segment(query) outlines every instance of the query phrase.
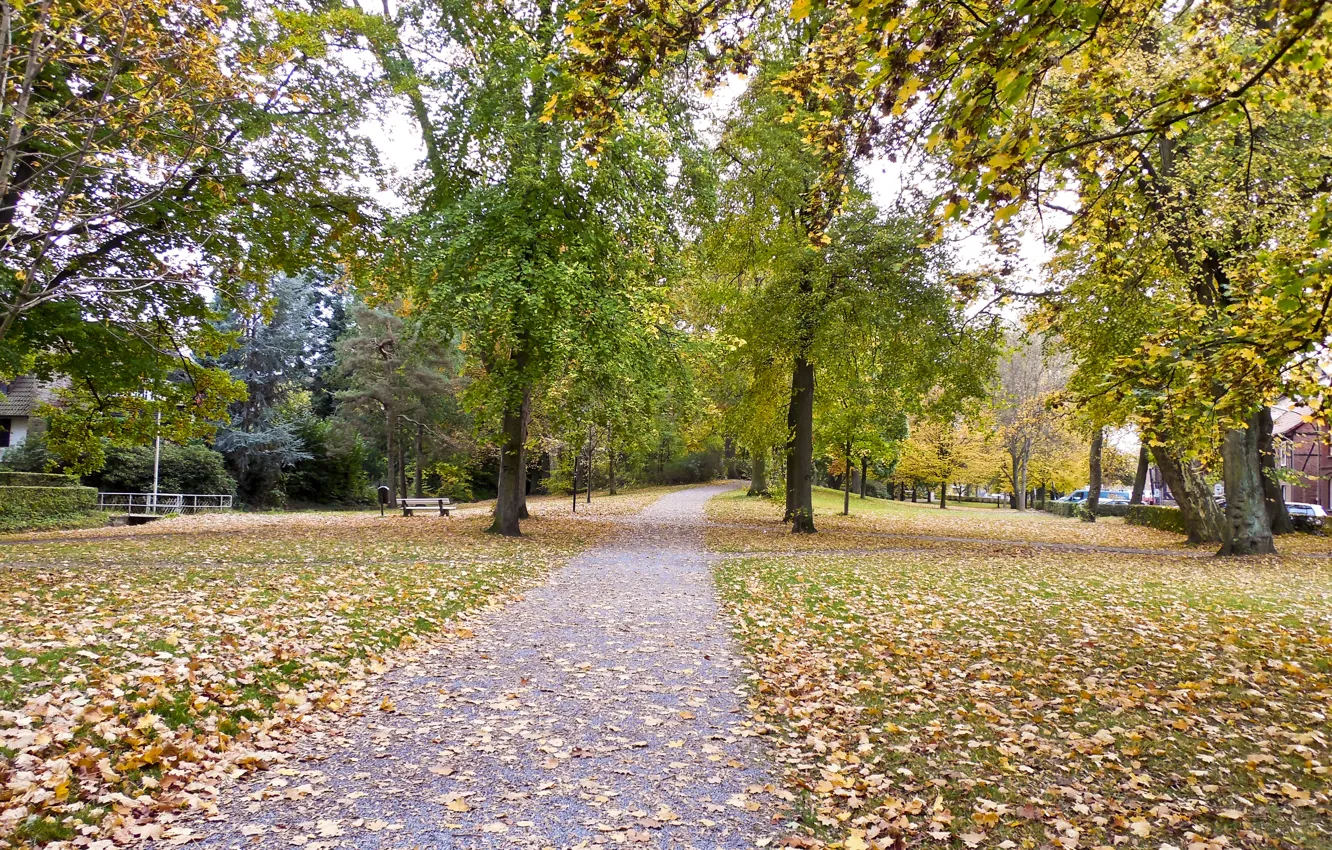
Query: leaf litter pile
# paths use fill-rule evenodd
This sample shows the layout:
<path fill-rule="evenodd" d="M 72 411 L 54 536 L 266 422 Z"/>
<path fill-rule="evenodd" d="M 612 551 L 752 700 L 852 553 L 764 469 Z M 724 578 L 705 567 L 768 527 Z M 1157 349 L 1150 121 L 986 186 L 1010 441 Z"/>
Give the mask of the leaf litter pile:
<path fill-rule="evenodd" d="M 799 790 L 810 835 L 790 843 L 828 843 L 848 849 L 933 846 L 1068 849 L 1124 846 L 1171 850 L 1331 847 L 1332 565 L 1321 559 L 1228 561 L 1054 552 L 961 555 L 931 552 L 732 558 L 717 568 L 721 592 L 756 668 L 750 709 L 768 726 L 791 787 Z"/>
<path fill-rule="evenodd" d="M 526 538 L 515 542 L 483 533 L 487 520 L 479 514 L 455 519 L 336 514 L 217 516 L 167 520 L 137 528 L 56 535 L 0 547 L 0 846 L 70 841 L 72 846 L 108 847 L 151 837 L 182 844 L 195 837 L 173 813 L 190 808 L 209 810 L 220 781 L 279 761 L 283 737 L 323 714 L 343 708 L 368 678 L 392 667 L 395 651 L 425 641 L 469 636 L 460 615 L 529 587 L 609 529 L 605 522 L 547 518 L 526 524 Z M 615 500 L 593 505 L 614 514 Z"/>

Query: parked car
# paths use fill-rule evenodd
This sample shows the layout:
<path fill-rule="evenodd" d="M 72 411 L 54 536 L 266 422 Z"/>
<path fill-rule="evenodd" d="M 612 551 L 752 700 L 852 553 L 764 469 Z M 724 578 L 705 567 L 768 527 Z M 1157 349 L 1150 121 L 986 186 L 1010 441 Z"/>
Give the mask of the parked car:
<path fill-rule="evenodd" d="M 1128 504 L 1132 495 L 1128 491 L 1101 489 L 1099 503 L 1103 505 L 1110 504 Z M 1084 489 L 1077 490 L 1056 501 L 1070 503 L 1081 503 L 1086 501 L 1090 490 Z"/>
<path fill-rule="evenodd" d="M 1328 513 L 1319 505 L 1306 503 L 1287 503 L 1287 508 L 1294 528 L 1299 531 L 1317 533 L 1323 530 Z"/>

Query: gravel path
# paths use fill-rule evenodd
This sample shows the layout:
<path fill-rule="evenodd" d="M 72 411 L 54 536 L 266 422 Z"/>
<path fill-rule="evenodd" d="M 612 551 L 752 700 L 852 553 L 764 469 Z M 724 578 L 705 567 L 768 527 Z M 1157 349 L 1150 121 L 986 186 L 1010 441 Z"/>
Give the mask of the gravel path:
<path fill-rule="evenodd" d="M 372 686 L 364 715 L 303 743 L 293 761 L 238 787 L 221 803 L 221 818 L 205 825 L 207 846 L 332 848 L 499 847 L 563 848 L 612 844 L 708 848 L 749 848 L 774 833 L 766 750 L 740 711 L 743 669 L 718 610 L 701 535 L 704 503 L 728 485 L 695 488 L 665 496 L 626 524 L 619 541 L 585 553 L 524 599 L 484 615 L 471 639 L 460 640 L 394 671 Z"/>

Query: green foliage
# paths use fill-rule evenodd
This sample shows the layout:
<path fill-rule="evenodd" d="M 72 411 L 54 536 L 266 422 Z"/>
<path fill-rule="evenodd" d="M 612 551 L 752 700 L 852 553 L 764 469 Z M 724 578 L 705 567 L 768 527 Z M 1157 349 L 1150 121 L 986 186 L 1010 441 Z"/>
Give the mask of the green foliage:
<path fill-rule="evenodd" d="M 58 405 L 40 411 L 51 420 L 47 447 L 63 466 L 84 474 L 102 467 L 106 445 L 146 444 L 159 431 L 175 442 L 207 437 L 244 390 L 224 372 L 201 363 L 227 349 L 229 340 L 210 326 L 209 292 L 236 304 L 275 272 L 320 267 L 354 277 L 365 264 L 369 205 L 348 175 L 378 173 L 370 147 L 353 122 L 328 117 L 353 114 L 369 89 L 362 69 L 342 60 L 348 52 L 329 49 L 335 38 L 315 16 L 284 14 L 307 6 L 300 2 L 245 3 L 54 0 L 6 7 L 7 60 L 26 72 L 11 76 L 0 121 L 7 145 L 0 172 L 0 373 L 67 379 Z"/>
<path fill-rule="evenodd" d="M 62 483 L 56 486 L 0 485 L 0 531 L 34 530 L 45 527 L 66 527 L 70 524 L 106 524 L 104 515 L 90 516 L 96 507 L 97 491 L 91 488 Z"/>
<path fill-rule="evenodd" d="M 1181 534 L 1186 534 L 1181 511 L 1177 508 L 1163 506 L 1131 505 L 1125 515 L 1125 522 L 1131 525 L 1138 525 Z"/>
<path fill-rule="evenodd" d="M 447 497 L 457 501 L 470 501 L 474 498 L 471 483 L 471 476 L 468 470 L 460 465 L 441 461 L 430 467 L 427 474 L 431 484 L 430 489 L 431 495 Z"/>
<path fill-rule="evenodd" d="M 58 460 L 52 456 L 47 446 L 44 431 L 35 431 L 32 427 L 38 420 L 30 420 L 30 432 L 21 444 L 6 449 L 2 463 L 4 468 L 21 472 L 44 473 L 59 466 Z"/>
<path fill-rule="evenodd" d="M 1060 517 L 1081 519 L 1086 521 L 1090 516 L 1090 512 L 1085 501 L 1076 503 L 1047 500 L 1044 509 L 1048 512 Z M 1098 504 L 1096 517 L 1124 517 L 1132 515 L 1134 511 L 1143 506 L 1112 505 Z M 1148 525 L 1165 530 L 1176 530 L 1172 527 L 1166 527 L 1145 522 L 1130 523 Z M 1178 511 L 1174 509 L 1164 509 L 1174 511 L 1178 516 Z"/>
<path fill-rule="evenodd" d="M 235 483 L 228 473 L 223 456 L 200 442 L 182 446 L 164 441 L 161 446 L 158 493 L 235 494 Z M 107 464 L 102 470 L 85 478 L 88 483 L 105 492 L 149 493 L 153 488 L 154 446 L 111 446 L 106 449 Z"/>
<path fill-rule="evenodd" d="M 370 500 L 370 483 L 365 471 L 369 450 L 363 438 L 357 434 L 348 435 L 337 420 L 305 415 L 294 421 L 294 431 L 308 457 L 298 461 L 283 474 L 282 485 L 287 498 L 292 501 L 311 504 L 364 504 Z"/>
<path fill-rule="evenodd" d="M 79 482 L 77 478 L 63 474 L 14 471 L 15 472 L 0 471 L 0 486 L 9 487 L 79 487 Z"/>

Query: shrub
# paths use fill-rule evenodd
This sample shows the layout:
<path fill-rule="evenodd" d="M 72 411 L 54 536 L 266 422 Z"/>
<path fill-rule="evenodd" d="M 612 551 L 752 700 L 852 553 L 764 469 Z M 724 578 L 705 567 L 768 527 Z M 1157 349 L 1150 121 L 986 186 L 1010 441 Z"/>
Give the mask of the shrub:
<path fill-rule="evenodd" d="M 1084 502 L 1074 503 L 1051 501 L 1045 502 L 1045 510 L 1057 516 L 1068 518 L 1084 518 L 1088 513 Z M 1111 516 L 1120 517 L 1125 516 L 1132 506 L 1119 504 L 1115 505 L 1100 504 L 1097 509 L 1097 517 L 1104 517 Z"/>
<path fill-rule="evenodd" d="M 335 420 L 306 416 L 297 421 L 296 431 L 309 458 L 298 461 L 282 475 L 282 486 L 291 501 L 309 504 L 363 504 L 374 499 L 366 496 L 372 489 L 364 468 L 369 450 L 359 435 L 349 434 L 347 429 L 338 427 Z"/>
<path fill-rule="evenodd" d="M 1075 510 L 1077 505 L 1074 503 L 1050 501 L 1046 503 L 1045 510 L 1057 516 L 1067 518 L 1071 518 L 1077 515 Z"/>
<path fill-rule="evenodd" d="M 20 472 L 0 471 L 0 487 L 79 487 L 79 482 L 74 476 L 62 474 L 53 474 L 33 472 Z"/>
<path fill-rule="evenodd" d="M 223 455 L 202 444 L 179 445 L 163 442 L 161 449 L 158 493 L 235 494 L 235 482 L 227 472 Z M 86 477 L 85 483 L 105 492 L 151 492 L 153 488 L 154 446 L 111 446 L 106 449 L 106 463 L 101 471 Z"/>
<path fill-rule="evenodd" d="M 85 513 L 63 514 L 40 518 L 32 517 L 7 517 L 0 514 L 0 534 L 27 532 L 97 528 L 108 526 L 110 515 L 104 512 L 94 511 Z"/>
<path fill-rule="evenodd" d="M 3 463 L 5 468 L 21 472 L 42 473 L 57 464 L 48 449 L 44 433 L 30 433 L 20 445 L 6 449 Z"/>
<path fill-rule="evenodd" d="M 1186 534 L 1181 513 L 1178 508 L 1161 506 L 1133 505 L 1128 508 L 1125 518 L 1127 524 L 1144 526 L 1181 534 Z"/>
<path fill-rule="evenodd" d="M 471 501 L 473 497 L 470 474 L 463 466 L 442 461 L 427 469 L 427 478 L 429 482 L 431 495 L 447 497 L 455 501 Z M 438 486 L 434 485 L 438 480 Z"/>
<path fill-rule="evenodd" d="M 97 491 L 88 487 L 66 485 L 57 486 L 0 486 L 0 530 L 7 531 L 31 530 L 44 527 L 59 527 L 89 519 L 96 507 Z"/>

